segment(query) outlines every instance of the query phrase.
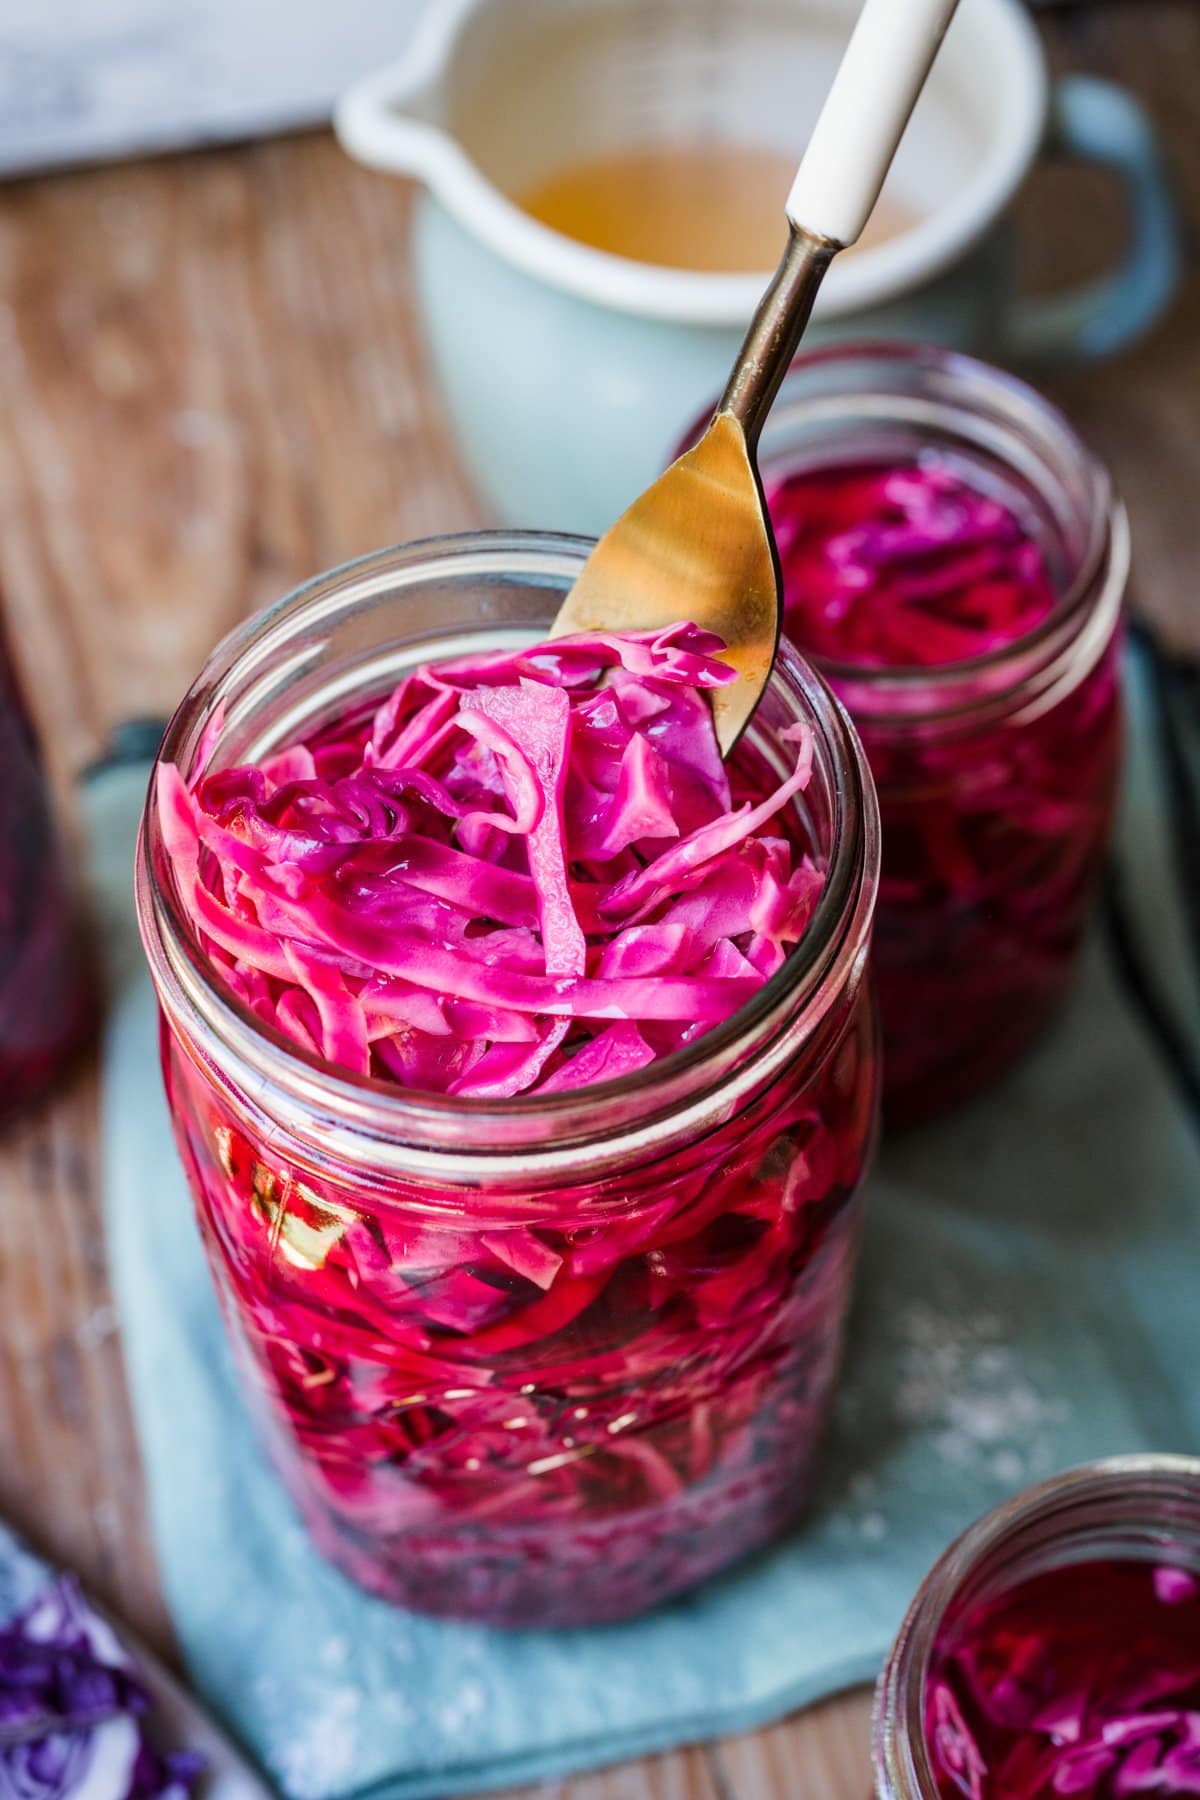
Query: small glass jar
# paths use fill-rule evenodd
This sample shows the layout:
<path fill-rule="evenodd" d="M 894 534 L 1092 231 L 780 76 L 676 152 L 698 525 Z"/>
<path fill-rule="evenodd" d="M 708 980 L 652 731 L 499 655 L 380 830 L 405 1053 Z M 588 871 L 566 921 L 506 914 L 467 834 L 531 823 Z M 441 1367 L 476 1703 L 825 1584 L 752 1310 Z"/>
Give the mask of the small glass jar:
<path fill-rule="evenodd" d="M 95 988 L 53 813 L 41 756 L 6 644 L 0 639 L 0 1123 L 15 1118 L 41 1100 L 84 1047 L 95 1024 Z"/>
<path fill-rule="evenodd" d="M 1062 415 L 1025 383 L 973 359 L 926 346 L 844 345 L 798 358 L 764 428 L 759 459 L 767 495 L 790 475 L 904 464 L 932 457 L 1018 515 L 1039 545 L 1058 597 L 1054 611 L 1035 630 L 989 655 L 933 667 L 868 667 L 813 657 L 847 708 L 862 738 L 878 791 L 885 846 L 873 953 L 883 1029 L 885 1114 L 890 1122 L 913 1122 L 946 1110 L 988 1087 L 1040 1034 L 1068 988 L 1110 841 L 1123 737 L 1119 669 L 1120 627 L 1130 559 L 1127 520 L 1104 471 Z"/>
<path fill-rule="evenodd" d="M 1133 1455 L 1085 1465 L 1020 1494 L 981 1519 L 948 1549 L 918 1590 L 882 1673 L 876 1690 L 873 1742 L 877 1800 L 944 1800 L 946 1790 L 972 1793 L 969 1748 L 959 1782 L 938 1784 L 939 1759 L 929 1744 L 930 1680 L 948 1633 L 979 1609 L 1002 1601 L 1029 1580 L 1082 1565 L 1142 1564 L 1171 1571 L 1193 1588 L 1200 1577 L 1200 1459 L 1163 1455 Z M 1064 1705 L 1062 1718 L 1038 1717 L 1038 1732 L 1061 1740 L 1063 1752 L 1080 1751 L 1077 1728 Z M 1039 1675 L 1020 1645 L 1012 1651 L 1018 1686 L 1031 1690 Z M 1097 1793 L 1082 1767 L 1075 1768 L 1072 1786 L 1064 1770 L 1055 1793 Z M 1092 1570 L 1090 1603 L 1103 1620 L 1103 1570 Z M 1135 1733 L 1108 1733 L 1121 1758 L 1140 1742 Z M 1117 1794 L 1164 1789 L 1148 1781 L 1115 1786 Z M 986 1779 L 977 1771 L 974 1788 L 982 1800 L 990 1800 Z M 1167 1723 L 1147 1704 L 1138 1723 Z M 1153 1679 L 1155 1671 L 1139 1662 L 1135 1673 Z M 955 1723 L 934 1713 L 944 1731 Z M 1047 1622 L 1050 1628 L 1062 1623 L 1061 1612 Z M 1106 1779 L 1118 1775 L 1116 1768 L 1101 1772 Z"/>
<path fill-rule="evenodd" d="M 625 1617 L 689 1586 L 774 1536 L 801 1510 L 834 1380 L 852 1276 L 859 1190 L 875 1136 L 878 1079 L 874 1015 L 864 976 L 877 878 L 878 828 L 871 782 L 851 727 L 820 678 L 786 650 L 742 750 L 774 784 L 795 758 L 781 731 L 802 718 L 814 728 L 817 773 L 786 824 L 825 868 L 823 896 L 797 953 L 740 1014 L 639 1075 L 573 1093 L 471 1104 L 330 1070 L 241 1008 L 216 978 L 176 900 L 153 804 L 145 817 L 137 873 L 139 921 L 162 1008 L 164 1070 L 173 1120 L 224 1312 L 266 1443 L 318 1546 L 364 1587 L 406 1606 L 498 1624 L 567 1624 Z M 417 664 L 537 640 L 579 571 L 588 546 L 578 539 L 496 534 L 419 544 L 369 558 L 316 581 L 249 623 L 219 648 L 171 723 L 160 754 L 189 775 L 202 744 L 214 767 L 252 760 L 379 700 Z"/>

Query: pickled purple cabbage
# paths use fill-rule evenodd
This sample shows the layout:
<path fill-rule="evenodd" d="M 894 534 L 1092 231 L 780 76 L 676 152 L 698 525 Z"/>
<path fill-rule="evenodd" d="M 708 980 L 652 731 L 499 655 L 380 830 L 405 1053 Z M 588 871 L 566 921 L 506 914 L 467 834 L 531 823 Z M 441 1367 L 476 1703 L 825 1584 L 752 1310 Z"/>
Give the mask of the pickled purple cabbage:
<path fill-rule="evenodd" d="M 460 1188 L 313 1153 L 164 1032 L 164 1068 L 175 1129 L 237 1354 L 270 1452 L 318 1546 L 364 1587 L 404 1605 L 501 1624 L 573 1624 L 627 1616 L 682 1590 L 776 1535 L 803 1507 L 835 1377 L 854 1261 L 858 1191 L 873 1141 L 878 1089 L 872 1010 L 857 970 L 824 999 L 805 1047 L 687 1140 L 546 1184 L 511 1157 L 502 1189 Z M 809 781 L 813 745 L 806 729 L 784 748 L 795 765 L 783 785 L 750 750 L 721 765 L 705 691 L 728 678 L 712 641 L 691 628 L 638 637 L 570 640 L 515 656 L 463 660 L 412 676 L 371 716 L 355 715 L 255 770 L 209 771 L 189 789 L 170 771 L 158 787 L 162 835 L 213 966 L 256 1014 L 328 1062 L 470 1101 L 593 1086 L 596 1144 L 622 1120 L 600 1085 L 693 1041 L 758 991 L 806 928 L 820 890 L 823 846 L 791 800 Z"/>
<path fill-rule="evenodd" d="M 934 1648 L 925 1688 L 925 1736 L 941 1800 L 1052 1800 L 1059 1795 L 1079 1800 L 1127 1800 L 1147 1794 L 1157 1800 L 1194 1800 L 1200 1793 L 1200 1579 L 1186 1568 L 1111 1559 L 1081 1563 L 1042 1572 L 972 1606 L 943 1625 Z"/>
<path fill-rule="evenodd" d="M 939 674 L 1022 643 L 1051 617 L 1059 597 L 1033 518 L 1024 518 L 931 453 L 912 463 L 836 466 L 797 473 L 778 483 L 768 495 L 785 577 L 785 629 L 799 647 L 823 665 L 858 727 L 878 789 L 883 831 L 882 873 L 873 952 L 884 1039 L 885 1106 L 895 1122 L 927 1118 L 988 1086 L 1039 1034 L 1063 996 L 1075 964 L 1111 832 L 1122 740 L 1116 642 L 1075 680 L 1059 682 L 1050 703 L 997 705 L 995 677 L 968 677 L 956 711 L 933 726 Z M 881 671 L 917 671 L 902 702 L 877 690 Z"/>
<path fill-rule="evenodd" d="M 1056 593 L 1041 548 L 1027 525 L 1005 503 L 976 489 L 944 465 L 930 457 L 916 463 L 823 470 L 792 477 L 772 491 L 770 506 L 786 580 L 787 631 L 812 656 L 879 669 L 933 667 L 965 661 L 1008 647 L 1043 623 L 1055 609 Z"/>
<path fill-rule="evenodd" d="M 12 1800 L 187 1800 L 204 1768 L 203 1758 L 191 1750 L 161 1751 L 151 1736 L 153 1702 L 137 1671 L 108 1624 L 87 1605 L 71 1581 L 60 1578 L 49 1585 L 22 1616 L 0 1629 L 0 1797 Z"/>
<path fill-rule="evenodd" d="M 579 637 L 513 654 L 461 660 L 414 672 L 368 719 L 349 722 L 252 767 L 203 772 L 189 787 L 169 764 L 159 770 L 157 795 L 165 842 L 182 899 L 226 984 L 258 1016 L 325 1062 L 412 1088 L 477 1099 L 562 1091 L 631 1074 L 731 1016 L 777 971 L 804 931 L 822 886 L 819 871 L 772 823 L 811 778 L 812 732 L 795 726 L 795 772 L 762 799 L 734 796 L 718 750 L 707 692 L 736 678 L 715 656 L 721 641 L 689 625 L 653 633 Z"/>

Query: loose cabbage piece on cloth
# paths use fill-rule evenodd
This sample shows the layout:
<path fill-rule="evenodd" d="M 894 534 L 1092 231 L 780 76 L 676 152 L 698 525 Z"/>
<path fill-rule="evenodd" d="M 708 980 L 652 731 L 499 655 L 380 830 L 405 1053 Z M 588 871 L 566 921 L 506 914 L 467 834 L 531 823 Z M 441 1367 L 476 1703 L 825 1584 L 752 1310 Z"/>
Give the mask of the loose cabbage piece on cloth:
<path fill-rule="evenodd" d="M 152 1700 L 135 1667 L 107 1623 L 89 1607 L 69 1578 L 51 1577 L 0 1526 L 0 1797 L 4 1800 L 188 1800 L 203 1770 L 203 1758 L 188 1749 L 161 1751 L 152 1738 Z"/>
<path fill-rule="evenodd" d="M 158 800 L 180 895 L 226 985 L 263 1020 L 329 1063 L 466 1099 L 559 1091 L 631 1073 L 732 1015 L 777 971 L 805 928 L 821 889 L 820 873 L 774 821 L 811 777 L 812 733 L 795 725 L 796 771 L 771 792 L 733 791 L 718 749 L 707 692 L 735 679 L 713 635 L 684 624 L 653 633 L 579 636 L 519 652 L 460 659 L 410 674 L 371 716 L 349 720 L 254 767 L 201 772 L 190 788 L 172 766 L 159 773 Z"/>
<path fill-rule="evenodd" d="M 990 1096 L 947 1123 L 886 1145 L 867 1197 L 860 1291 L 821 1493 L 803 1530 L 693 1595 L 632 1624 L 589 1631 L 499 1633 L 407 1615 L 365 1597 L 315 1557 L 285 1496 L 263 1463 L 244 1415 L 161 1095 L 153 992 L 137 966 L 128 873 L 145 767 L 97 778 L 84 795 L 116 965 L 125 975 L 110 1027 L 103 1089 L 108 1238 L 161 1568 L 181 1643 L 198 1684 L 294 1800 L 409 1800 L 502 1787 L 748 1727 L 874 1675 L 919 1580 L 956 1531 L 1023 1484 L 1091 1456 L 1143 1449 L 1200 1451 L 1200 1319 L 1194 1274 L 1200 1247 L 1200 1142 L 1177 1085 L 1126 986 L 1127 943 L 1093 940 L 1076 994 L 1048 1040 Z M 1119 864 L 1136 895 L 1128 926 L 1155 983 L 1190 1016 L 1196 988 L 1153 736 L 1139 683 Z"/>

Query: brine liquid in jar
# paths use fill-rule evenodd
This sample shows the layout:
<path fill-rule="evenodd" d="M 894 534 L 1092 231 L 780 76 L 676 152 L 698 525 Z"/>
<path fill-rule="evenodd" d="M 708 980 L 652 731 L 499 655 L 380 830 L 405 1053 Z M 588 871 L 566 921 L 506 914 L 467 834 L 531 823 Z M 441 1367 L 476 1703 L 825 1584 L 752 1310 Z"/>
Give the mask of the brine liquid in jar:
<path fill-rule="evenodd" d="M 925 1738 L 941 1800 L 1047 1800 L 1066 1794 L 1081 1800 L 1117 1800 L 1142 1794 L 1173 1800 L 1200 1795 L 1200 1579 L 1189 1570 L 1165 1563 L 1117 1558 L 1076 1562 L 1044 1570 L 1006 1589 L 985 1596 L 942 1624 L 925 1684 Z"/>

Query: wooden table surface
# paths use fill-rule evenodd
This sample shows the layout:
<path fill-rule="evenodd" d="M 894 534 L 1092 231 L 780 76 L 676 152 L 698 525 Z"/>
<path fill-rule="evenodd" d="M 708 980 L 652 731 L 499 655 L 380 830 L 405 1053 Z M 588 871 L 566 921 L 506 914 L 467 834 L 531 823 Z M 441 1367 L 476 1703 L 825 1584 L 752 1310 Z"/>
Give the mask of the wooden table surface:
<path fill-rule="evenodd" d="M 122 719 L 167 712 L 216 638 L 244 614 L 315 572 L 385 542 L 474 525 L 478 510 L 457 471 L 416 342 L 406 256 L 407 188 L 352 167 L 324 135 L 26 182 L 0 190 L 0 593 L 61 793 Z M 149 1544 L 143 1488 L 105 1268 L 98 1183 L 97 1078 L 94 1067 L 0 1147 L 0 1510 L 169 1655 L 170 1633 Z M 1115 469 L 1134 516 L 1140 602 L 1178 639 L 1200 644 L 1200 284 L 1193 269 L 1178 307 L 1151 344 L 1118 363 L 1057 380 L 1054 391 Z M 554 1785 L 562 1800 L 860 1800 L 869 1790 L 866 1696 L 852 1696 L 758 1733 Z M 1151 105 L 1171 146 L 1193 235 L 1200 216 L 1200 8 L 1190 0 L 1137 0 L 1058 14 L 1047 28 L 1055 64 L 1117 76 Z M 1032 277 L 1051 282 L 1104 256 L 1120 214 L 1100 177 L 1040 174 L 1022 205 Z"/>

